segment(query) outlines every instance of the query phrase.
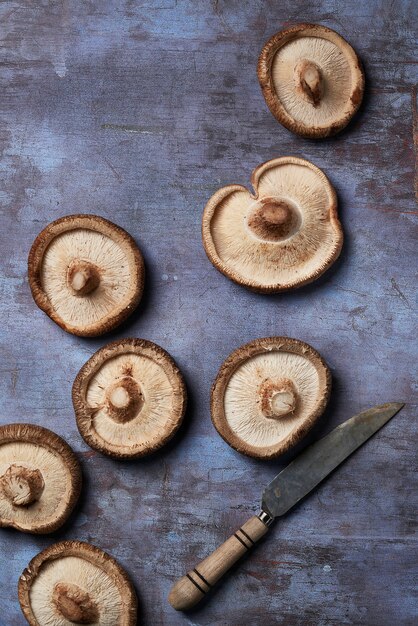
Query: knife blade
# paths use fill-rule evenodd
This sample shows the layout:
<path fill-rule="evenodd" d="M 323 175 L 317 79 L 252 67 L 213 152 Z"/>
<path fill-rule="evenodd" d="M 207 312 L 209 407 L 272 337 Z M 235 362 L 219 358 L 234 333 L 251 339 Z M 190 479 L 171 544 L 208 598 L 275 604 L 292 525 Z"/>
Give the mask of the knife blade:
<path fill-rule="evenodd" d="M 399 403 L 390 403 L 372 408 L 357 415 L 342 423 L 327 435 L 307 448 L 292 462 L 274 478 L 264 490 L 262 498 L 262 509 L 273 518 L 283 515 L 313 489 L 350 455 L 376 432 L 404 406 Z"/>
<path fill-rule="evenodd" d="M 186 610 L 196 605 L 211 590 L 214 585 L 230 568 L 233 564 L 255 545 L 260 538 L 265 535 L 275 518 L 283 515 L 309 493 L 358 448 L 364 443 L 388 421 L 402 409 L 404 403 L 387 403 L 370 409 L 359 414 L 342 423 L 326 436 L 309 446 L 271 481 L 263 491 L 261 512 L 251 518 L 221 546 L 173 585 L 168 598 L 171 605 L 178 610 Z"/>

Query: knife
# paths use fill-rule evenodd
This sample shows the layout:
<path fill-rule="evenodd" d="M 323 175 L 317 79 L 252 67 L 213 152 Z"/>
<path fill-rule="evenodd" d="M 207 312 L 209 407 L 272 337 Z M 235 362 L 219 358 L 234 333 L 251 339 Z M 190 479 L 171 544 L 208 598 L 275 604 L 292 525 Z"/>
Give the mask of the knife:
<path fill-rule="evenodd" d="M 187 610 L 199 603 L 217 582 L 231 567 L 238 560 L 254 546 L 259 539 L 265 535 L 275 519 L 283 515 L 318 485 L 331 472 L 396 414 L 402 409 L 404 403 L 389 403 L 369 409 L 355 416 L 338 426 L 326 436 L 309 446 L 271 481 L 263 491 L 260 514 L 252 517 L 225 542 L 192 570 L 174 584 L 167 599 L 176 610 Z"/>

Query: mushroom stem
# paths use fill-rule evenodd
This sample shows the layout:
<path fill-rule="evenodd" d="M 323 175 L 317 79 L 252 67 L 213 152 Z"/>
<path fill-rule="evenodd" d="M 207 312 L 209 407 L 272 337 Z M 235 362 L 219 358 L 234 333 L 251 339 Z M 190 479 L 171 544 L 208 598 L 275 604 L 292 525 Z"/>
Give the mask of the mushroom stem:
<path fill-rule="evenodd" d="M 297 397 L 295 388 L 290 380 L 285 380 L 275 383 L 270 380 L 266 380 L 261 386 L 260 392 L 261 398 L 261 409 L 265 417 L 273 419 L 278 419 L 294 412 L 296 405 Z"/>
<path fill-rule="evenodd" d="M 294 411 L 293 410 L 295 401 L 294 395 L 289 391 L 279 391 L 281 392 L 274 393 L 271 398 L 270 401 L 271 410 L 275 417 L 280 417 Z"/>
<path fill-rule="evenodd" d="M 109 400 L 114 407 L 119 409 L 124 408 L 128 406 L 130 402 L 130 396 L 127 390 L 124 386 L 118 386 L 111 392 Z"/>
<path fill-rule="evenodd" d="M 247 221 L 248 228 L 258 237 L 264 240 L 271 241 L 279 241 L 288 237 L 296 228 L 298 222 L 298 218 L 290 204 L 282 199 L 278 200 L 274 198 L 262 198 L 250 215 Z"/>
<path fill-rule="evenodd" d="M 95 290 L 98 286 L 100 282 L 100 276 L 98 268 L 92 263 L 78 259 L 72 261 L 67 270 L 67 282 L 74 296 L 86 296 Z"/>
<path fill-rule="evenodd" d="M 314 63 L 306 59 L 301 59 L 296 65 L 294 71 L 296 90 L 299 94 L 303 98 L 316 108 L 319 104 L 323 95 L 324 85 L 323 76 L 319 67 Z"/>
<path fill-rule="evenodd" d="M 41 473 L 38 469 L 32 470 L 26 467 L 12 464 L 0 479 L 0 487 L 13 506 L 20 507 L 30 505 L 39 499 L 44 489 L 45 484 Z"/>
<path fill-rule="evenodd" d="M 97 622 L 99 618 L 99 611 L 96 602 L 92 599 L 88 593 L 75 584 L 62 582 L 55 585 L 52 596 L 52 600 L 61 616 L 73 623 L 80 624 L 91 624 Z"/>
<path fill-rule="evenodd" d="M 108 410 L 110 417 L 119 423 L 125 423 L 132 420 L 138 414 L 142 407 L 144 402 L 143 396 L 137 382 L 131 376 L 126 376 L 115 383 L 110 389 L 107 394 Z"/>

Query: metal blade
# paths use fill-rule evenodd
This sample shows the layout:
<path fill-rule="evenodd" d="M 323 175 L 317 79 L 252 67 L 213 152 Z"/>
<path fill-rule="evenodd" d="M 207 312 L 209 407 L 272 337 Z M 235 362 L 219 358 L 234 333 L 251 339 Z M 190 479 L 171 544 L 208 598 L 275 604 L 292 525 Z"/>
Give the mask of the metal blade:
<path fill-rule="evenodd" d="M 279 473 L 265 489 L 262 498 L 262 509 L 272 517 L 281 516 L 317 486 L 322 480 L 377 431 L 403 407 L 403 403 L 388 403 L 373 408 L 359 414 L 344 422 L 327 435 L 307 448 L 283 470 Z"/>

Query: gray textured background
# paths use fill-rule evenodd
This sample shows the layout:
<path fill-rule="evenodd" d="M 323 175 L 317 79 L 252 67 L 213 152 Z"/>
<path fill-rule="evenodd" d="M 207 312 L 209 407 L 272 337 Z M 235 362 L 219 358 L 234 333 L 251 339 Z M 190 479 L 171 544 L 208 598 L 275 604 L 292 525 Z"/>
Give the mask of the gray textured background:
<path fill-rule="evenodd" d="M 141 600 L 141 622 L 148 625 L 252 625 L 321 626 L 332 625 L 403 626 L 415 624 L 413 598 L 414 529 L 413 488 L 416 444 L 413 389 L 417 301 L 413 273 L 416 257 L 412 236 L 417 214 L 413 193 L 416 119 L 414 1 L 215 1 L 217 0 L 53 1 L 0 1 L 1 37 L 1 115 L 0 350 L 0 422 L 21 421 L 45 425 L 67 439 L 82 461 L 85 484 L 80 505 L 68 524 L 52 537 L 34 537 L 7 530 L 0 530 L 0 626 L 24 625 L 16 594 L 17 579 L 31 557 L 54 540 L 72 538 L 90 541 L 113 554 L 131 573 Z M 139 336 L 158 342 L 174 356 L 186 376 L 191 404 L 184 427 L 171 445 L 151 459 L 130 463 L 115 462 L 89 449 L 77 433 L 70 396 L 71 383 L 83 362 L 109 339 L 85 340 L 68 335 L 36 308 L 29 293 L 26 271 L 26 255 L 35 236 L 51 220 L 72 212 L 99 213 L 124 227 L 137 239 L 146 259 L 147 277 L 144 301 L 132 319 L 109 338 Z M 406 401 L 408 406 L 316 492 L 278 524 L 274 532 L 201 608 L 186 616 L 176 613 L 165 600 L 172 582 L 216 546 L 258 509 L 259 491 L 296 451 L 275 462 L 260 462 L 238 455 L 221 440 L 209 421 L 209 389 L 221 363 L 232 350 L 255 337 L 284 333 L 307 341 L 320 351 L 333 370 L 334 386 L 331 405 L 307 440 L 317 437 L 361 409 L 387 401 Z M 266 159 L 289 154 L 306 157 L 325 170 L 337 190 L 346 239 L 341 259 L 319 282 L 292 294 L 271 297 L 252 294 L 219 274 L 206 259 L 200 239 L 200 219 L 205 202 L 219 186 L 234 183 L 248 185 L 252 169 Z M 263 43 L 279 28 L 301 21 L 319 22 L 337 30 L 354 45 L 366 66 L 367 92 L 360 114 L 345 132 L 330 140 L 315 142 L 296 137 L 280 126 L 267 110 L 257 81 L 256 62 Z"/>

